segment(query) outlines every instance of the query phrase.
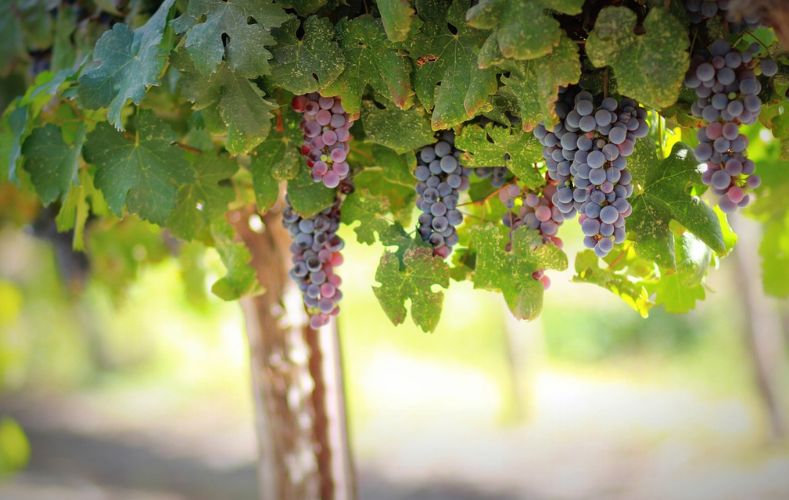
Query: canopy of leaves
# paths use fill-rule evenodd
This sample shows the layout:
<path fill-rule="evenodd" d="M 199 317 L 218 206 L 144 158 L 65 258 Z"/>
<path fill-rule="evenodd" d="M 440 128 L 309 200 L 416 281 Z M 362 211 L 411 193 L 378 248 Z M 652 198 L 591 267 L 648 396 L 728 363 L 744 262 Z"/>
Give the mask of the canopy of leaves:
<path fill-rule="evenodd" d="M 380 109 L 371 104 L 364 107 L 362 115 L 362 124 L 368 141 L 383 145 L 399 153 L 409 152 L 435 141 L 435 137 L 427 117 L 421 109 L 415 108 L 406 111 L 402 111 L 395 108 Z"/>

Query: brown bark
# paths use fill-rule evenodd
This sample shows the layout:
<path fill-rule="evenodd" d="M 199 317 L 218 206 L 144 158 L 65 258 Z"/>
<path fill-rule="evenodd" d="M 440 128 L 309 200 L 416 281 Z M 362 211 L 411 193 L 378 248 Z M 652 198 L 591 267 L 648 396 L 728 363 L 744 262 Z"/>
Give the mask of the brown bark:
<path fill-rule="evenodd" d="M 259 295 L 242 299 L 250 348 L 250 364 L 255 402 L 256 424 L 258 437 L 260 494 L 262 499 L 288 500 L 353 498 L 354 493 L 351 461 L 348 453 L 341 366 L 326 362 L 338 359 L 340 354 L 326 350 L 333 347 L 339 350 L 339 343 L 324 342 L 324 337 L 336 338 L 336 329 L 332 326 L 317 331 L 310 329 L 300 296 L 288 277 L 290 238 L 281 223 L 281 213 L 275 210 L 263 215 L 264 229 L 258 233 L 249 227 L 249 217 L 255 213 L 247 209 L 230 212 L 228 216 L 238 235 L 252 253 L 252 263 L 264 292 Z"/>

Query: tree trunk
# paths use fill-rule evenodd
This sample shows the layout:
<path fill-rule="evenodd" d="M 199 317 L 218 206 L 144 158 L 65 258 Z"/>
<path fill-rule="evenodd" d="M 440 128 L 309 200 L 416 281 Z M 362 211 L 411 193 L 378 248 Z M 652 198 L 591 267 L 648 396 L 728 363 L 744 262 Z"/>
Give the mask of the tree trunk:
<path fill-rule="evenodd" d="M 310 329 L 299 292 L 288 278 L 290 237 L 281 222 L 281 212 L 272 209 L 263 218 L 263 229 L 257 232 L 250 227 L 249 220 L 255 211 L 248 209 L 229 212 L 228 217 L 238 235 L 251 252 L 253 265 L 264 291 L 261 295 L 242 299 L 250 350 L 250 365 L 255 407 L 259 454 L 260 498 L 265 500 L 342 499 L 355 499 L 354 477 L 347 433 L 340 347 L 336 325 L 332 323 L 318 331 Z"/>
<path fill-rule="evenodd" d="M 784 349 L 781 319 L 773 300 L 765 295 L 760 280 L 761 272 L 759 268 L 758 242 L 761 238 L 758 224 L 741 216 L 732 219 L 739 237 L 735 251 L 736 275 L 743 301 L 743 307 L 746 324 L 744 330 L 745 340 L 753 368 L 754 378 L 760 399 L 769 418 L 769 424 L 772 440 L 781 441 L 785 435 L 785 419 L 781 394 L 781 373 L 784 361 Z"/>

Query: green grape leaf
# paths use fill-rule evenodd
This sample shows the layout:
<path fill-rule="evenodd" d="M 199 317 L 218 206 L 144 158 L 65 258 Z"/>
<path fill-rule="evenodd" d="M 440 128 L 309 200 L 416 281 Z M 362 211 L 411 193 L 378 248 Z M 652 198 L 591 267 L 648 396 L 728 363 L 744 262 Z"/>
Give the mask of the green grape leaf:
<path fill-rule="evenodd" d="M 21 151 L 24 158 L 23 168 L 30 174 L 32 182 L 39 197 L 44 205 L 48 205 L 66 194 L 69 190 L 76 177 L 82 145 L 85 139 L 85 128 L 81 126 L 74 142 L 69 145 L 64 140 L 60 128 L 52 124 L 48 124 L 43 127 L 34 129 L 24 143 Z"/>
<path fill-rule="evenodd" d="M 227 149 L 233 154 L 240 154 L 249 152 L 261 143 L 269 133 L 271 125 L 272 111 L 276 106 L 265 99 L 265 94 L 256 84 L 245 77 L 231 71 L 226 64 L 221 64 L 210 77 L 201 77 L 195 74 L 192 61 L 184 54 L 178 54 L 175 59 L 175 63 L 180 71 L 186 75 L 180 79 L 179 83 L 186 98 L 191 101 L 198 110 L 215 108 L 227 128 Z"/>
<path fill-rule="evenodd" d="M 132 137 L 128 137 L 102 122 L 89 135 L 83 147 L 85 160 L 97 166 L 94 183 L 102 192 L 111 210 L 120 217 L 125 203 L 129 210 L 147 220 L 160 225 L 164 224 L 175 206 L 178 188 L 182 185 L 193 181 L 193 175 L 182 150 L 173 144 L 176 138 L 170 127 L 147 111 L 141 111 L 136 122 L 136 129 Z"/>
<path fill-rule="evenodd" d="M 386 34 L 390 41 L 395 42 L 402 42 L 406 40 L 412 25 L 415 13 L 410 0 L 377 0 L 378 7 Z"/>
<path fill-rule="evenodd" d="M 545 123 L 547 127 L 557 122 L 558 118 L 555 112 L 555 105 L 560 87 L 564 87 L 578 82 L 581 76 L 581 65 L 577 45 L 566 36 L 562 36 L 556 48 L 548 55 L 534 60 L 508 63 L 504 66 L 511 69 L 510 76 L 502 76 L 503 87 L 501 91 L 503 95 L 514 98 L 518 105 L 524 129 L 531 130 L 539 123 Z"/>
<path fill-rule="evenodd" d="M 710 265 L 712 255 L 709 248 L 689 232 L 685 232 L 680 236 L 676 238 L 677 271 L 665 270 L 655 288 L 655 303 L 664 307 L 667 312 L 674 313 L 685 313 L 691 311 L 696 305 L 697 301 L 703 300 L 706 295 L 702 281 Z"/>
<path fill-rule="evenodd" d="M 654 304 L 646 287 L 638 281 L 630 280 L 626 274 L 619 273 L 610 267 L 604 269 L 600 267 L 600 261 L 592 250 L 585 250 L 576 254 L 575 265 L 576 274 L 573 278 L 573 282 L 593 284 L 609 290 L 620 298 L 643 317 L 648 317 L 649 311 Z"/>
<path fill-rule="evenodd" d="M 532 278 L 533 271 L 548 269 L 565 270 L 568 264 L 566 255 L 555 245 L 543 243 L 541 236 L 535 231 L 524 226 L 511 233 L 512 251 L 506 252 L 505 247 L 509 240 L 509 230 L 505 227 L 488 223 L 471 228 L 472 247 L 476 250 L 476 265 L 472 278 L 475 288 L 501 291 L 513 315 L 519 319 L 533 319 L 541 312 L 544 288 L 540 282 Z"/>
<path fill-rule="evenodd" d="M 642 256 L 655 260 L 662 268 L 675 270 L 677 266 L 675 251 L 675 237 L 669 226 L 670 220 L 675 220 L 690 231 L 714 251 L 722 255 L 728 252 L 717 216 L 713 210 L 700 199 L 690 194 L 689 190 L 692 185 L 700 183 L 700 177 L 692 151 L 685 144 L 677 143 L 667 159 L 659 161 L 653 151 L 652 155 L 642 154 L 637 158 L 631 157 L 636 169 L 647 173 L 641 185 L 638 179 L 634 178 L 637 190 L 630 201 L 634 211 L 627 221 L 628 236 L 636 243 L 636 249 Z M 648 162 L 639 166 L 638 162 Z"/>
<path fill-rule="evenodd" d="M 634 30 L 637 22 L 637 15 L 627 7 L 606 7 L 599 13 L 595 25 L 586 42 L 586 52 L 595 67 L 610 66 L 614 72 L 619 93 L 628 96 L 649 107 L 658 108 L 669 107 L 677 101 L 689 63 L 687 28 L 669 12 L 660 8 L 652 8 L 643 23 L 644 35 L 637 35 Z"/>
<path fill-rule="evenodd" d="M 259 293 L 261 288 L 254 269 L 250 264 L 252 259 L 249 249 L 242 243 L 235 241 L 233 227 L 223 220 L 211 225 L 211 230 L 215 247 L 227 271 L 226 275 L 214 282 L 211 289 L 214 294 L 225 301 L 234 301 L 244 296 Z"/>
<path fill-rule="evenodd" d="M 313 181 L 308 168 L 303 164 L 298 176 L 288 182 L 288 198 L 294 210 L 303 217 L 308 218 L 331 206 L 334 202 L 336 197 L 335 190 L 327 188 L 320 182 Z"/>
<path fill-rule="evenodd" d="M 293 8 L 299 15 L 304 16 L 314 13 L 326 4 L 328 0 L 279 0 L 277 3 L 285 7 Z"/>
<path fill-rule="evenodd" d="M 405 109 L 411 105 L 412 90 L 410 78 L 411 66 L 409 61 L 386 37 L 380 20 L 365 15 L 351 20 L 342 20 L 336 27 L 345 58 L 349 63 L 338 79 L 322 92 L 327 95 L 335 95 L 341 97 L 344 108 L 351 115 L 359 114 L 361 107 L 361 99 L 368 85 L 381 95 L 392 101 L 398 108 Z"/>
<path fill-rule="evenodd" d="M 271 0 L 192 0 L 187 3 L 186 12 L 171 23 L 178 34 L 186 33 L 185 47 L 195 64 L 197 70 L 204 75 L 208 75 L 216 71 L 224 58 L 232 72 L 250 78 L 269 73 L 271 54 L 265 47 L 274 45 L 275 41 L 270 30 L 281 25 L 291 17 L 284 11 L 282 6 L 274 4 Z M 225 35 L 229 41 L 225 44 Z"/>
<path fill-rule="evenodd" d="M 406 246 L 410 240 L 404 229 L 398 223 L 394 223 L 387 215 L 391 210 L 388 199 L 384 197 L 375 195 L 368 191 L 357 187 L 353 193 L 347 196 L 343 202 L 341 214 L 342 222 L 349 226 L 358 221 L 359 225 L 354 228 L 359 242 L 370 245 L 376 242 L 376 233 L 384 246 Z"/>
<path fill-rule="evenodd" d="M 415 88 L 417 96 L 427 110 L 432 110 L 431 125 L 434 130 L 448 129 L 492 108 L 490 97 L 497 90 L 496 73 L 493 69 L 480 69 L 477 64 L 478 54 L 485 37 L 483 33 L 469 28 L 465 22 L 465 13 L 469 6 L 469 0 L 454 0 L 448 8 L 445 2 L 437 2 L 433 0 L 418 0 L 416 4 L 418 14 L 425 22 L 420 32 L 407 41 L 409 53 L 416 63 Z"/>
<path fill-rule="evenodd" d="M 332 83 L 342 73 L 345 66 L 345 59 L 335 39 L 335 31 L 329 19 L 312 16 L 304 21 L 303 27 L 304 33 L 300 39 L 297 35 L 297 31 L 300 27 L 300 19 L 293 18 L 272 32 L 278 44 L 273 50 L 274 63 L 269 77 L 272 83 L 297 95 L 317 91 Z"/>
<path fill-rule="evenodd" d="M 656 288 L 655 301 L 655 305 L 662 305 L 668 313 L 685 313 L 693 309 L 697 301 L 703 300 L 705 297 L 704 286 L 698 283 L 691 287 L 684 283 L 680 275 L 675 272 L 661 278 Z"/>
<path fill-rule="evenodd" d="M 385 146 L 400 154 L 413 151 L 422 146 L 435 142 L 434 133 L 426 116 L 420 108 L 414 108 L 405 111 L 394 108 L 380 109 L 370 103 L 363 107 L 361 119 L 367 141 Z"/>
<path fill-rule="evenodd" d="M 171 47 L 171 41 L 163 39 L 168 15 L 175 0 L 165 0 L 147 23 L 133 31 L 125 24 L 119 23 L 101 36 L 96 45 L 93 56 L 93 64 L 87 67 L 79 79 L 78 95 L 83 105 L 89 109 L 108 107 L 108 119 L 118 130 L 123 130 L 121 111 L 128 99 L 138 105 L 150 86 L 158 85 L 159 77 Z"/>
<path fill-rule="evenodd" d="M 235 192 L 228 180 L 238 169 L 238 165 L 233 159 L 204 152 L 190 155 L 188 164 L 193 181 L 179 186 L 175 207 L 166 224 L 175 234 L 186 240 L 199 239 L 206 241 L 210 240 L 210 226 L 213 221 L 224 216 L 229 203 L 235 198 Z"/>
<path fill-rule="evenodd" d="M 455 146 L 464 151 L 461 157 L 463 165 L 467 167 L 486 167 L 505 166 L 522 181 L 532 188 L 539 188 L 545 184 L 545 178 L 535 167 L 535 163 L 542 160 L 542 147 L 532 134 L 488 124 L 485 128 L 474 125 L 469 125 L 463 128 L 462 132 L 457 136 Z"/>
<path fill-rule="evenodd" d="M 488 43 L 496 43 L 501 53 L 506 58 L 525 60 L 539 58 L 550 54 L 564 36 L 558 21 L 553 16 L 551 11 L 571 15 L 579 14 L 583 5 L 583 0 L 482 0 L 467 11 L 466 18 L 472 27 L 493 31 Z"/>
<path fill-rule="evenodd" d="M 398 325 L 403 323 L 407 315 L 406 301 L 410 301 L 411 317 L 415 324 L 427 333 L 435 329 L 439 321 L 444 295 L 442 291 L 433 291 L 434 284 L 447 289 L 449 285 L 449 266 L 439 257 L 433 256 L 432 249 L 425 247 L 412 247 L 405 250 L 401 259 L 395 252 L 385 252 L 380 261 L 375 277 L 380 286 L 374 286 L 373 290 L 383 309 L 393 324 Z"/>
<path fill-rule="evenodd" d="M 350 156 L 349 162 L 355 166 L 365 167 L 354 175 L 354 184 L 356 188 L 368 191 L 371 195 L 385 198 L 394 219 L 404 225 L 408 225 L 411 221 L 416 194 L 414 184 L 413 170 L 416 163 L 416 156 L 411 152 L 399 155 L 389 148 L 377 145 L 368 145 L 364 155 L 355 153 L 365 145 L 358 145 Z"/>
<path fill-rule="evenodd" d="M 30 59 L 28 51 L 43 50 L 51 46 L 52 39 L 53 19 L 49 11 L 53 7 L 52 2 L 41 1 L 5 0 L 0 3 L 0 32 L 3 36 L 0 46 L 0 75 L 4 76 L 13 69 L 15 64 Z"/>
<path fill-rule="evenodd" d="M 255 150 L 255 158 L 250 166 L 255 184 L 259 182 L 268 189 L 276 183 L 271 181 L 280 181 L 293 179 L 297 176 L 301 167 L 301 161 L 300 146 L 303 141 L 303 133 L 300 128 L 301 117 L 288 106 L 283 106 L 276 111 L 275 124 L 265 141 Z M 271 180 L 263 179 L 268 176 Z"/>

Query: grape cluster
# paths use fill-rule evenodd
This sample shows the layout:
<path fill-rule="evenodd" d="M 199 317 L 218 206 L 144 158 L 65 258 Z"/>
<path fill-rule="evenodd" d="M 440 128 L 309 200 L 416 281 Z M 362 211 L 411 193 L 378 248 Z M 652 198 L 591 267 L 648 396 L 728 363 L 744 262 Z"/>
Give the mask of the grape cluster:
<path fill-rule="evenodd" d="M 292 102 L 292 106 L 295 111 L 303 115 L 301 126 L 304 136 L 304 142 L 301 148 L 301 153 L 305 156 L 313 178 L 317 182 L 322 182 L 327 188 L 334 188 L 350 175 L 350 167 L 346 160 L 350 147 L 348 143 L 350 136 L 349 130 L 354 120 L 345 112 L 339 97 L 322 97 L 317 92 L 304 95 L 296 96 Z"/>
<path fill-rule="evenodd" d="M 433 246 L 435 255 L 447 257 L 458 240 L 456 228 L 463 220 L 463 216 L 457 208 L 459 197 L 459 192 L 468 188 L 470 169 L 463 167 L 459 161 L 461 152 L 454 147 L 454 134 L 450 131 L 441 133 L 439 142 L 423 148 L 417 153 L 417 166 L 414 173 L 416 178 L 417 206 L 422 212 L 418 219 L 418 231 L 422 239 Z"/>
<path fill-rule="evenodd" d="M 311 328 L 316 329 L 328 323 L 331 317 L 339 313 L 338 304 L 343 295 L 340 290 L 341 278 L 335 272 L 335 268 L 343 263 L 341 252 L 345 243 L 337 234 L 340 221 L 340 199 L 334 205 L 309 218 L 305 218 L 296 213 L 287 199 L 286 207 L 283 213 L 283 223 L 293 239 L 290 248 L 292 255 L 292 267 L 289 273 L 298 286 L 303 295 L 303 300 L 309 314 Z"/>
<path fill-rule="evenodd" d="M 685 0 L 685 6 L 691 22 L 697 24 L 720 15 L 725 19 L 729 26 L 729 32 L 738 33 L 746 29 L 752 29 L 760 25 L 760 18 L 748 15 L 741 18 L 729 10 L 730 0 Z"/>
<path fill-rule="evenodd" d="M 578 213 L 586 247 L 592 248 L 599 257 L 607 256 L 615 244 L 625 240 L 625 218 L 631 214 L 632 208 L 628 200 L 633 191 L 632 177 L 627 168 L 627 157 L 633 153 L 636 140 L 647 135 L 649 130 L 644 109 L 638 107 L 635 101 L 624 97 L 618 101 L 611 97 L 604 98 L 596 107 L 594 98 L 588 91 L 580 91 L 572 99 L 566 91 L 555 108 L 560 121 L 550 132 L 542 125 L 535 127 L 534 134 L 543 145 L 543 155 L 547 164 L 549 178 L 557 184 L 550 200 L 566 219 Z"/>
<path fill-rule="evenodd" d="M 544 243 L 550 243 L 562 248 L 563 242 L 556 234 L 565 217 L 552 201 L 553 197 L 556 192 L 556 182 L 548 178 L 546 185 L 540 194 L 529 189 L 523 190 L 515 183 L 505 185 L 499 192 L 499 198 L 509 210 L 503 217 L 503 224 L 512 230 L 525 226 L 538 231 L 542 237 Z M 538 270 L 532 273 L 532 278 L 541 282 L 545 289 L 550 288 L 550 278 L 544 274 L 544 270 Z M 508 243 L 506 250 L 511 251 L 511 243 Z M 519 205 L 515 203 L 516 199 L 520 200 Z"/>
<path fill-rule="evenodd" d="M 747 191 L 758 186 L 761 180 L 754 174 L 755 166 L 753 161 L 747 158 L 748 139 L 739 130 L 740 125 L 753 123 L 758 117 L 762 103 L 758 95 L 762 87 L 753 70 L 755 65 L 754 54 L 760 49 L 756 43 L 742 53 L 724 40 L 718 40 L 711 45 L 708 52 L 694 61 L 685 80 L 685 86 L 695 90 L 697 98 L 691 107 L 691 112 L 706 124 L 697 131 L 699 143 L 694 151 L 697 160 L 707 165 L 701 179 L 719 196 L 719 207 L 726 212 L 731 212 L 748 204 L 751 198 Z"/>
<path fill-rule="evenodd" d="M 473 169 L 473 171 L 476 176 L 483 179 L 489 178 L 492 186 L 496 188 L 499 188 L 503 186 L 513 178 L 512 174 L 507 167 L 481 167 Z"/>

